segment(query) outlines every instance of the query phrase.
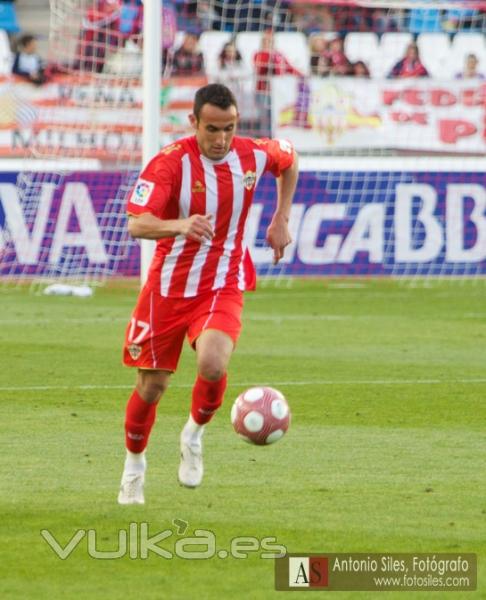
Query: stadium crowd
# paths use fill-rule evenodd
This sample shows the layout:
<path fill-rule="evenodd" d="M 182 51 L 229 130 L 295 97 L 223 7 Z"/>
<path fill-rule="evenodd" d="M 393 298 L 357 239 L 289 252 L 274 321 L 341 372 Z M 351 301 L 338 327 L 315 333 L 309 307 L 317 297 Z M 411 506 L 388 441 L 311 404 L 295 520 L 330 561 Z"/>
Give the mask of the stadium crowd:
<path fill-rule="evenodd" d="M 212 80 L 237 83 L 243 79 L 254 78 L 257 101 L 268 92 L 269 75 L 293 74 L 299 76 L 313 75 L 318 77 L 339 76 L 404 78 L 409 77 L 445 76 L 451 78 L 482 78 L 486 52 L 484 41 L 465 49 L 461 45 L 461 67 L 448 72 L 443 67 L 440 73 L 434 71 L 438 61 L 430 68 L 430 53 L 454 50 L 456 37 L 467 34 L 478 40 L 486 24 L 486 14 L 484 10 L 466 8 L 441 10 L 436 8 L 390 9 L 324 4 L 254 0 L 243 2 L 164 0 L 162 60 L 165 76 L 206 76 Z M 135 76 L 141 72 L 143 0 L 92 0 L 83 18 L 74 62 L 69 66 L 75 69 Z M 11 72 L 39 86 L 48 79 L 51 71 L 64 65 L 46 65 L 37 53 L 35 36 L 27 33 L 15 38 L 18 28 L 13 2 L 2 2 L 0 6 L 10 5 L 10 25 L 3 24 L 12 43 Z M 283 48 L 275 42 L 275 35 L 294 32 L 299 45 L 292 49 L 293 41 Z M 396 60 L 385 69 L 376 67 L 379 58 L 389 54 L 395 40 L 396 44 L 392 54 Z M 259 45 L 242 43 L 241 37 L 253 33 Z M 296 64 L 294 60 L 300 49 L 300 60 L 304 54 L 307 64 Z M 201 35 L 206 36 L 205 45 L 201 45 Z M 304 36 L 305 47 L 298 36 Z M 208 41 L 211 31 L 215 35 Z"/>

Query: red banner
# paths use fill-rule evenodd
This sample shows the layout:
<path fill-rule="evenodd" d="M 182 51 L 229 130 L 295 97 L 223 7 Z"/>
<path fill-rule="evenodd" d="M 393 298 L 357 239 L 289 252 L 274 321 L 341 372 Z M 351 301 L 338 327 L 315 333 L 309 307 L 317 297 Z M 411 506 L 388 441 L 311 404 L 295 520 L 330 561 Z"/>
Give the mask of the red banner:
<path fill-rule="evenodd" d="M 135 164 L 141 157 L 142 111 L 143 92 L 140 80 L 125 81 L 115 78 L 91 78 L 87 76 L 56 76 L 52 81 L 40 87 L 16 79 L 6 78 L 0 81 L 0 157 L 17 158 L 24 157 L 51 158 L 56 156 L 94 158 L 106 161 L 125 161 Z M 205 78 L 178 78 L 164 81 L 160 93 L 161 115 L 160 142 L 162 146 L 191 131 L 188 116 L 192 109 L 195 91 L 207 82 Z"/>

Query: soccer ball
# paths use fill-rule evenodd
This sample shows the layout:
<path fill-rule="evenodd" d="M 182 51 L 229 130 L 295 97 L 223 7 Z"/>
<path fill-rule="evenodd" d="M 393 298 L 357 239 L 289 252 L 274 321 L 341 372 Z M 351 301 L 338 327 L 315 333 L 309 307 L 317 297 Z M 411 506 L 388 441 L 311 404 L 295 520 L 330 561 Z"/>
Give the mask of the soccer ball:
<path fill-rule="evenodd" d="M 253 387 L 240 394 L 234 402 L 231 412 L 231 421 L 236 432 L 246 442 L 258 445 L 266 445 L 271 444 L 282 438 L 289 426 L 291 415 L 287 401 L 281 392 L 270 387 Z"/>

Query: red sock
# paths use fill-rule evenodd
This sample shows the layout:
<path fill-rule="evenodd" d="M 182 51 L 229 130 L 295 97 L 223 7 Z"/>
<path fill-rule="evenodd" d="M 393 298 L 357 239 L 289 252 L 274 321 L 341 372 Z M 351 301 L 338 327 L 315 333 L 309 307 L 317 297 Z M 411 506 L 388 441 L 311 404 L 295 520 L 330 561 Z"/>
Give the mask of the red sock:
<path fill-rule="evenodd" d="M 146 448 L 151 430 L 155 420 L 157 403 L 148 403 L 134 390 L 127 404 L 125 417 L 126 447 L 129 451 L 136 453 L 140 453 Z"/>
<path fill-rule="evenodd" d="M 222 403 L 227 383 L 227 375 L 225 374 L 219 381 L 209 381 L 204 379 L 198 374 L 195 384 L 193 388 L 192 397 L 191 414 L 195 422 L 202 425 L 210 421 Z"/>

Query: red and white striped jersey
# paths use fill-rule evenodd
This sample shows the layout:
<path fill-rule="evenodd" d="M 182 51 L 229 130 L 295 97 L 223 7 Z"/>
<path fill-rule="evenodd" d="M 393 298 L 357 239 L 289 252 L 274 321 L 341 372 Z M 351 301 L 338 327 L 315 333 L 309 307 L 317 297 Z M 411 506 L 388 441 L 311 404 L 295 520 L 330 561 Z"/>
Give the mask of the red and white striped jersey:
<path fill-rule="evenodd" d="M 225 287 L 238 287 L 245 290 L 245 281 L 243 237 L 245 224 L 256 186 L 262 174 L 268 171 L 277 177 L 293 163 L 293 148 L 288 141 L 234 137 L 228 154 L 221 160 L 211 160 L 201 154 L 195 136 L 181 140 L 163 149 L 143 170 L 128 201 L 128 213 L 133 216 L 148 212 L 161 219 L 186 218 L 193 214 L 212 215 L 215 234 L 212 240 L 205 240 L 201 243 L 179 235 L 174 238 L 158 239 L 155 253 L 149 271 L 147 285 L 165 297 L 192 297 L 205 292 Z"/>

